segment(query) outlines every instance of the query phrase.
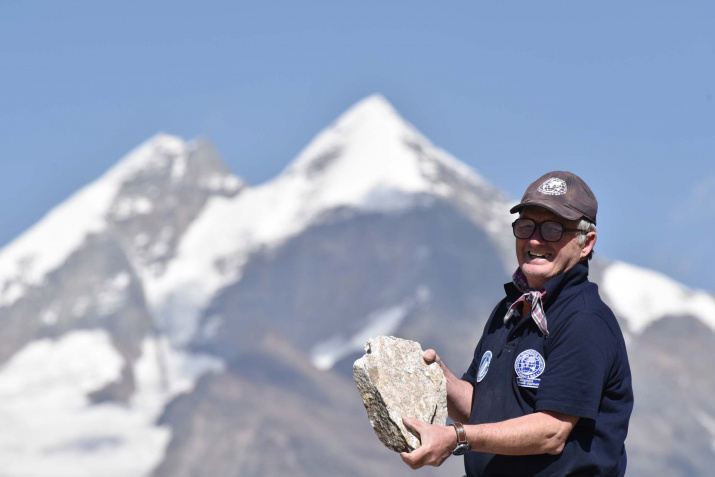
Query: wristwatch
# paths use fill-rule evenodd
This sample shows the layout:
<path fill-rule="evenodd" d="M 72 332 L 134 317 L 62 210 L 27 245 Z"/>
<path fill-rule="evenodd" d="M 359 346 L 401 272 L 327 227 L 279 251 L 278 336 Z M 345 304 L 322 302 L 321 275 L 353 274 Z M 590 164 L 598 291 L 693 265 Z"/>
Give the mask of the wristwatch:
<path fill-rule="evenodd" d="M 467 439 L 466 432 L 463 425 L 460 423 L 453 423 L 450 425 L 454 427 L 457 435 L 457 443 L 456 447 L 451 451 L 452 455 L 459 456 L 463 455 L 470 451 L 471 449 Z"/>

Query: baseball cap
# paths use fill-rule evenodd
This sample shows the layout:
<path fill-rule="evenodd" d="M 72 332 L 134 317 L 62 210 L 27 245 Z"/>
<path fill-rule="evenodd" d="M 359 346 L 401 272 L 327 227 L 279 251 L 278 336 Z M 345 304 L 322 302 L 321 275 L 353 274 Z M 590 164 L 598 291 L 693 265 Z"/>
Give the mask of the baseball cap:
<path fill-rule="evenodd" d="M 594 194 L 586 183 L 578 175 L 565 171 L 552 171 L 544 175 L 529 185 L 519 204 L 510 209 L 510 213 L 516 213 L 527 206 L 537 206 L 545 208 L 567 220 L 576 220 L 585 218 L 595 224 L 598 204 Z"/>

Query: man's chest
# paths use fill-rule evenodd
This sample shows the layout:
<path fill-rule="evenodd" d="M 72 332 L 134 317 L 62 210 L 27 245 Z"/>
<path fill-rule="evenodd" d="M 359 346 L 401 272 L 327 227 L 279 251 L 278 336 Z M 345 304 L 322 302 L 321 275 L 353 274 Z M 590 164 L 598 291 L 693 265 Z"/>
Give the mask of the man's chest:
<path fill-rule="evenodd" d="M 473 407 L 473 417 L 478 422 L 493 422 L 518 416 L 533 411 L 542 373 L 547 365 L 544 350 L 544 338 L 533 322 L 529 324 L 528 317 L 522 323 L 516 322 L 498 328 L 484 337 L 479 350 L 479 365 L 475 387 Z"/>

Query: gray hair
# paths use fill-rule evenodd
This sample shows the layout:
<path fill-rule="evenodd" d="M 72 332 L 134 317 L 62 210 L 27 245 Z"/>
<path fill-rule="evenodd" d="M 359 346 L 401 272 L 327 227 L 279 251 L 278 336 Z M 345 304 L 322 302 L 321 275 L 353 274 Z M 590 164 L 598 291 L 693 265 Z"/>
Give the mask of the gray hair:
<path fill-rule="evenodd" d="M 581 219 L 578 224 L 576 228 L 583 231 L 587 233 L 592 232 L 596 232 L 596 225 L 586 219 Z M 586 234 L 579 234 L 579 245 L 585 244 L 587 238 Z M 587 257 L 589 261 L 593 255 L 593 249 Z"/>

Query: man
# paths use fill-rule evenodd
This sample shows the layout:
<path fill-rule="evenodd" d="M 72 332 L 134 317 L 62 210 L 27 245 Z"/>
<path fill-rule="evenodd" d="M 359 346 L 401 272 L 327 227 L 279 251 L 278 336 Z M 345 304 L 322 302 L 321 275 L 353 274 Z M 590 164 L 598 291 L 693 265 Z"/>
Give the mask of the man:
<path fill-rule="evenodd" d="M 461 379 L 457 378 L 431 349 L 425 352 L 425 360 L 439 362 L 447 378 L 448 412 L 455 425 L 434 426 L 404 416 L 404 423 L 420 435 L 422 446 L 411 453 L 400 454 L 411 468 L 440 464 L 451 455 L 464 455 L 467 476 L 544 476 L 587 475 L 624 476 L 626 466 L 625 440 L 633 402 L 630 371 L 624 340 L 615 316 L 599 297 L 597 286 L 588 281 L 588 265 L 596 240 L 597 201 L 590 188 L 577 176 L 569 172 L 555 171 L 544 175 L 529 186 L 520 203 L 510 210 L 520 215 L 513 224 L 518 265 L 512 282 L 505 285 L 506 296 L 493 311 L 476 348 L 471 366 Z"/>

